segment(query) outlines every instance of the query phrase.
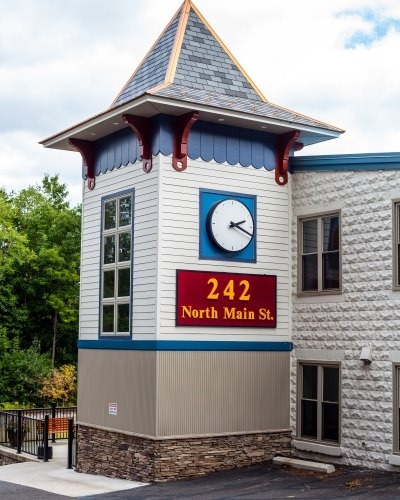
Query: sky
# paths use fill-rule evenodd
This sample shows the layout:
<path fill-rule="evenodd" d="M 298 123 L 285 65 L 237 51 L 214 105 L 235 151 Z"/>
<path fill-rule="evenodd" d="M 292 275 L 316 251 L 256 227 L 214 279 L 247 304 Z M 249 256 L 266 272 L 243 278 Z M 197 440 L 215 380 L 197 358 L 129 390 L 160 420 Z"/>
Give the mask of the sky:
<path fill-rule="evenodd" d="M 298 155 L 361 153 L 400 152 L 400 72 L 398 68 L 400 49 L 400 0 L 286 0 L 193 0 L 197 7 L 253 81 L 270 102 L 346 130 L 339 138 L 304 148 Z M 80 154 L 44 148 L 39 141 L 107 109 L 184 0 L 4 0 L 0 1 L 0 186 L 15 193 L 28 186 L 40 184 L 44 174 L 58 174 L 61 181 L 67 185 L 71 205 L 80 204 L 82 188 Z"/>

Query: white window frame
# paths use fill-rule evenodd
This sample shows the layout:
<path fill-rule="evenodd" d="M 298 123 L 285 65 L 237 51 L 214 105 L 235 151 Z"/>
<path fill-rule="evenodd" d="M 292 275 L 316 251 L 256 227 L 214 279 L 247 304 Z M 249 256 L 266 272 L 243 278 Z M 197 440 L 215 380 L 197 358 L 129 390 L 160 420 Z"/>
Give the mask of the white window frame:
<path fill-rule="evenodd" d="M 342 293 L 342 259 L 341 236 L 341 211 L 339 210 L 334 211 L 298 217 L 298 222 L 297 226 L 298 234 L 298 293 L 299 296 L 338 294 Z M 323 243 L 323 218 L 338 217 L 338 250 L 333 251 L 338 253 L 339 261 L 339 265 L 338 276 L 339 284 L 338 288 L 323 288 L 323 255 L 331 252 L 329 251 L 324 252 Z M 312 290 L 304 290 L 303 275 L 303 256 L 308 255 L 303 252 L 303 228 L 305 222 L 317 220 L 317 250 L 315 253 L 317 256 L 317 288 Z"/>
<path fill-rule="evenodd" d="M 341 436 L 341 365 L 339 362 L 313 361 L 299 361 L 297 365 L 297 439 L 336 446 L 340 446 Z M 338 439 L 336 440 L 323 438 L 323 403 L 333 404 L 337 404 L 338 408 Z M 302 401 L 316 401 L 317 407 L 317 425 L 316 436 L 305 435 L 302 431 Z M 338 401 L 324 401 L 323 396 L 323 370 L 326 368 L 338 368 Z M 303 366 L 308 366 L 317 367 L 317 399 L 304 397 L 303 386 Z"/>
<path fill-rule="evenodd" d="M 132 273 L 133 251 L 133 225 L 134 203 L 134 192 L 131 190 L 104 197 L 101 202 L 101 243 L 100 308 L 100 338 L 113 338 L 122 337 L 126 338 L 131 336 L 132 313 Z M 131 203 L 130 224 L 120 225 L 120 200 L 131 198 Z M 115 227 L 109 228 L 105 228 L 105 204 L 115 202 L 116 207 L 115 218 Z M 119 261 L 121 236 L 129 234 L 130 240 L 129 259 Z M 118 295 L 120 289 L 118 280 L 124 270 L 128 270 L 129 276 L 129 293 L 121 296 Z M 122 331 L 118 331 L 119 311 L 120 306 L 124 307 L 128 306 L 128 328 Z M 108 306 L 113 306 L 113 330 L 104 331 L 104 308 Z M 114 262 L 105 263 L 105 252 L 106 238 L 114 238 Z M 112 296 L 105 297 L 105 288 L 106 284 L 105 275 L 108 272 L 114 272 L 113 286 L 114 291 Z"/>

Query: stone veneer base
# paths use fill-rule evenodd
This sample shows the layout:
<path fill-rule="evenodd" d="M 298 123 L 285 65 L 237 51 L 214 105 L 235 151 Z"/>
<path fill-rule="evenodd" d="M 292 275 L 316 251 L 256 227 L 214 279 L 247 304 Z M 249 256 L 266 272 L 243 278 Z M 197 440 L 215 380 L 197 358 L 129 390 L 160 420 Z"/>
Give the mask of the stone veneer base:
<path fill-rule="evenodd" d="M 120 432 L 95 428 L 79 424 L 77 434 L 77 446 L 78 450 L 76 471 L 141 482 L 161 482 L 187 477 L 203 476 L 214 471 L 243 467 L 270 460 L 277 455 L 290 455 L 290 431 L 276 431 L 265 433 L 241 434 L 213 436 L 189 437 L 158 440 L 140 437 Z"/>
<path fill-rule="evenodd" d="M 31 460 L 23 455 L 17 454 L 15 449 L 6 450 L 1 448 L 0 453 L 0 466 L 8 465 L 13 464 L 29 461 Z"/>

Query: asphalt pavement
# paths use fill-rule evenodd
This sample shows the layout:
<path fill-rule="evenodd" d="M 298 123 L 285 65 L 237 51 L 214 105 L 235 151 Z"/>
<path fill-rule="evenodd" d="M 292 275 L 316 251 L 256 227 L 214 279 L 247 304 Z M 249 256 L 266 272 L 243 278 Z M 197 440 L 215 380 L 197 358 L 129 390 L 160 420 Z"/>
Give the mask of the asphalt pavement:
<path fill-rule="evenodd" d="M 342 467 L 336 466 L 335 471 L 329 474 L 276 465 L 269 462 L 241 469 L 217 472 L 204 477 L 154 484 L 146 484 L 79 473 L 66 468 L 64 449 L 60 446 L 56 450 L 56 457 L 47 463 L 36 461 L 9 465 L 0 467 L 0 499 L 11 500 L 60 500 L 68 498 L 122 500 L 173 500 L 177 499 L 214 500 L 313 499 L 400 499 L 400 472 Z"/>
<path fill-rule="evenodd" d="M 242 469 L 211 474 L 207 477 L 146 486 L 132 490 L 128 490 L 90 497 L 99 500 L 103 498 L 119 500 L 171 500 L 180 499 L 213 500 L 315 499 L 366 499 L 370 500 L 393 499 L 400 499 L 400 473 L 394 472 L 364 470 L 353 468 L 337 468 L 334 473 L 329 474 L 313 472 L 274 465 L 270 463 L 266 463 Z"/>

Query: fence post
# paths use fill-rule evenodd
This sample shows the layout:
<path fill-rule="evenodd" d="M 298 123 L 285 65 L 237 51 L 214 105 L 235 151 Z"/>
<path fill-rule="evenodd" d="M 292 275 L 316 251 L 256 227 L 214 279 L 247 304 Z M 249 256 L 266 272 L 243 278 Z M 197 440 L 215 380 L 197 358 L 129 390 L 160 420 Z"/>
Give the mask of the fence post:
<path fill-rule="evenodd" d="M 21 454 L 22 444 L 22 437 L 23 433 L 22 428 L 22 412 L 21 410 L 17 410 L 17 454 Z"/>
<path fill-rule="evenodd" d="M 44 462 L 48 462 L 48 441 L 49 421 L 49 415 L 45 415 L 44 425 L 44 429 L 43 442 L 44 448 L 43 452 Z"/>
<path fill-rule="evenodd" d="M 51 408 L 52 418 L 55 418 L 56 416 L 56 403 L 54 402 L 51 403 Z M 52 443 L 55 443 L 56 441 L 55 437 L 55 433 L 52 433 L 51 438 Z"/>
<path fill-rule="evenodd" d="M 67 467 L 68 469 L 72 469 L 72 457 L 73 449 L 74 431 L 74 427 L 73 423 L 74 421 L 71 417 L 68 421 L 68 454 Z"/>

